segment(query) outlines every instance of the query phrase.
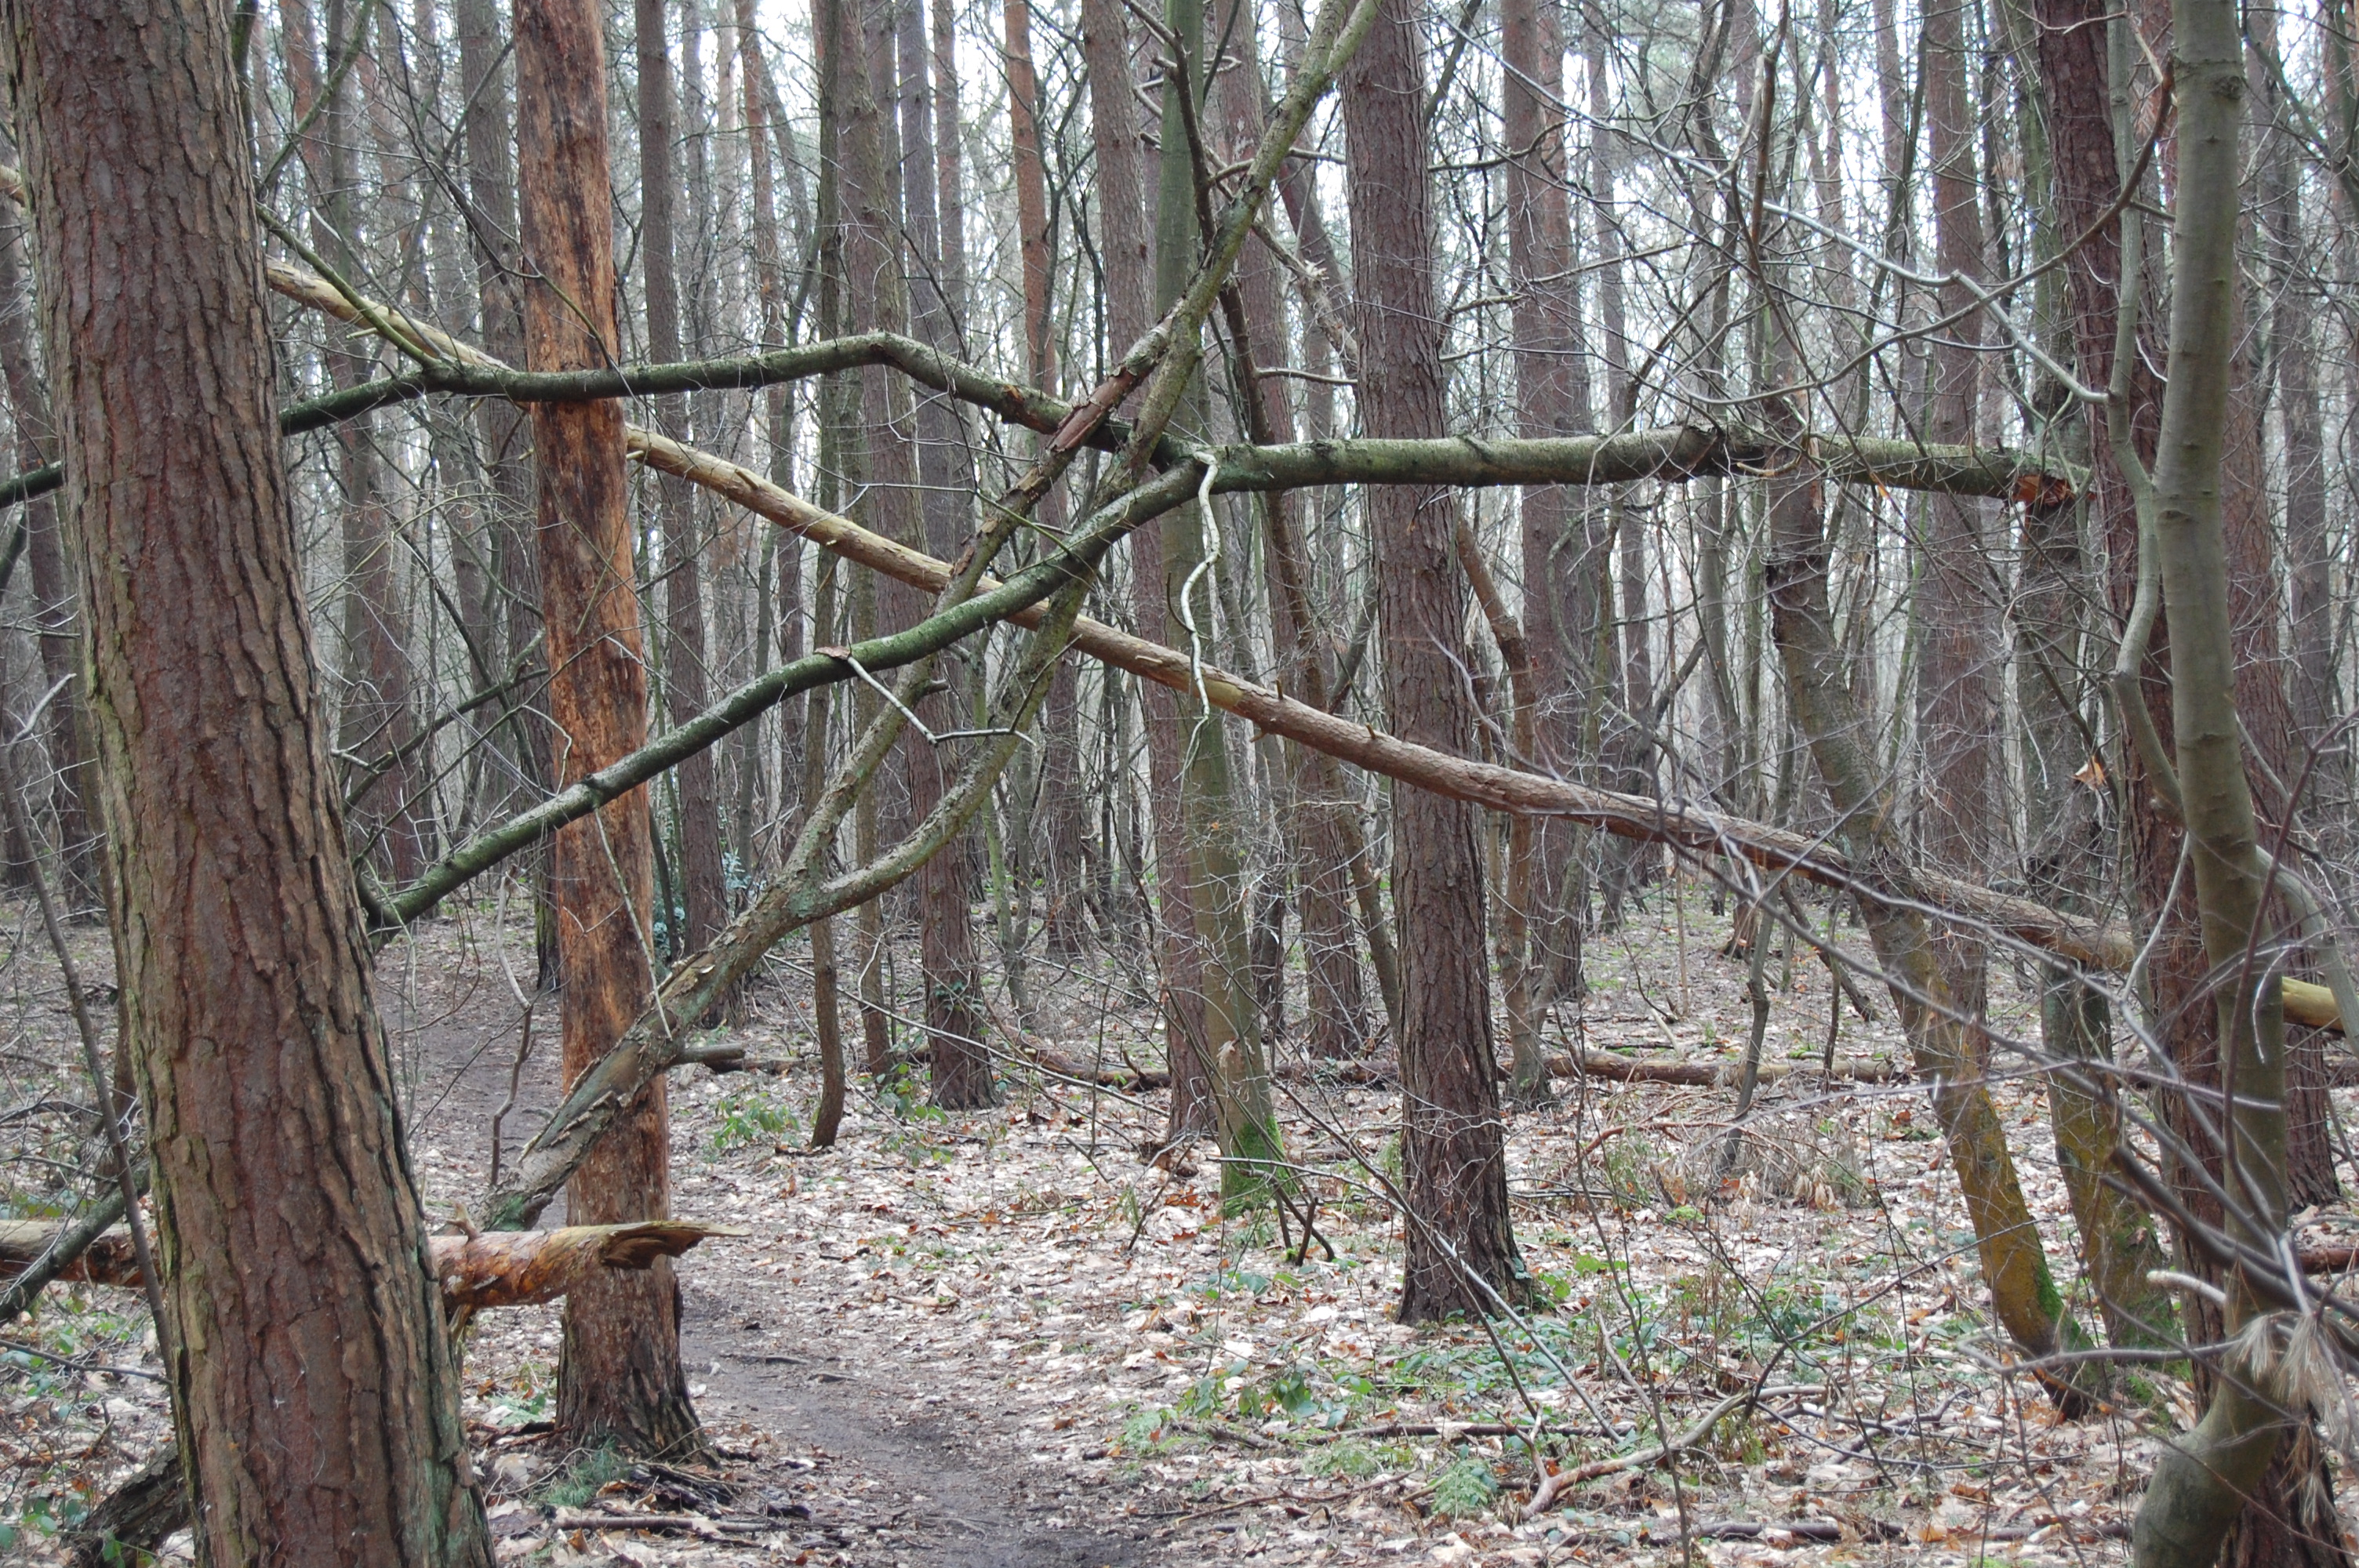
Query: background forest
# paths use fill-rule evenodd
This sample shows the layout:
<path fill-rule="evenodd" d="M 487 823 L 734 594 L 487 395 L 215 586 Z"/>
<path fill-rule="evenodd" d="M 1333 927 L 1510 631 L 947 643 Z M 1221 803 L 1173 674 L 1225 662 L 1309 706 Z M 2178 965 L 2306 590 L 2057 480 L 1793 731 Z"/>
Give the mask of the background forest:
<path fill-rule="evenodd" d="M 2359 1228 L 2350 1113 L 2354 432 L 2359 77 L 2342 2 L 1899 0 L 413 0 L 14 2 L 0 220 L 0 370 L 16 473 L 0 486 L 0 851 L 10 1038 L 0 1059 L 0 1545 L 71 1560 L 1039 1562 L 1899 1559 L 2343 1563 Z"/>

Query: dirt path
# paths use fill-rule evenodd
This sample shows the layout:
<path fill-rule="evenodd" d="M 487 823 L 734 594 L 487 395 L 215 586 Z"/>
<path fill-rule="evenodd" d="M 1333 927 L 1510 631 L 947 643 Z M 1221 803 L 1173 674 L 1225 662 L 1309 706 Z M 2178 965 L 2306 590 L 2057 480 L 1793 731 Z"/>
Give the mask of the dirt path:
<path fill-rule="evenodd" d="M 863 1562 L 897 1562 L 939 1568 L 1127 1568 L 1149 1561 L 1143 1536 L 1092 1527 L 1106 1503 L 1103 1489 L 1089 1499 L 1054 1469 L 1036 1476 L 1016 1453 L 1021 1441 L 1000 1427 L 992 1413 L 967 1406 L 907 1369 L 848 1364 L 823 1351 L 792 1357 L 769 1347 L 775 1336 L 733 1325 L 740 1308 L 696 1292 L 687 1301 L 683 1352 L 739 1414 L 784 1439 L 817 1451 L 832 1461 L 814 1476 L 821 1495 L 810 1498 L 817 1529 L 838 1536 Z"/>
<path fill-rule="evenodd" d="M 844 1336 L 789 1283 L 748 1274 L 715 1257 L 684 1271 L 682 1352 L 707 1422 L 744 1422 L 793 1458 L 774 1464 L 778 1489 L 812 1510 L 810 1523 L 795 1531 L 799 1548 L 843 1551 L 858 1563 L 926 1568 L 1132 1568 L 1152 1558 L 1147 1521 L 1128 1531 L 1103 1523 L 1127 1505 L 1103 1479 L 1080 1483 L 1059 1466 L 1025 1462 L 1026 1440 L 1002 1411 L 980 1407 L 969 1395 L 977 1379 L 942 1376 L 891 1359 L 845 1353 Z M 523 1016 L 513 998 L 481 985 L 387 987 L 384 1004 L 415 1087 L 412 1141 L 431 1200 L 444 1210 L 479 1186 L 490 1162 L 490 1119 L 507 1099 Z M 552 1000 L 536 1009 L 535 1044 L 503 1125 L 503 1143 L 511 1158 L 553 1102 L 549 1065 L 557 1051 Z M 679 1118 L 681 1142 L 702 1134 L 690 1109 Z M 548 1220 L 562 1223 L 561 1201 Z"/>

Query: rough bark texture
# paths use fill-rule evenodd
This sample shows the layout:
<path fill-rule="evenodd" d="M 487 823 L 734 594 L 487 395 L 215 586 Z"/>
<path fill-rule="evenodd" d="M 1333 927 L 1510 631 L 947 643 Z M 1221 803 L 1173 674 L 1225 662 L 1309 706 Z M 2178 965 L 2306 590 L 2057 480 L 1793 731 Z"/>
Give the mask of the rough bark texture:
<path fill-rule="evenodd" d="M 18 4 L 7 5 L 15 92 L 40 233 L 46 338 L 68 483 L 63 502 L 89 593 L 91 702 L 114 874 L 123 1034 L 131 1040 L 149 1130 L 175 1422 L 199 1500 L 200 1554 L 223 1564 L 266 1561 L 488 1565 L 491 1557 L 459 1419 L 457 1370 L 444 1336 L 335 797 L 280 440 L 246 146 L 223 6 L 201 4 Z"/>
<path fill-rule="evenodd" d="M 1997 790 L 2005 751 L 1999 736 L 1999 647 L 1996 601 L 1990 570 L 1992 507 L 1976 499 L 1933 495 L 1923 507 L 1916 611 L 1923 643 L 1916 712 L 1925 782 L 1920 832 L 1927 864 L 1980 881 L 2005 860 Z M 1932 0 L 1924 12 L 1924 114 L 1931 164 L 1937 262 L 1945 273 L 1969 276 L 1986 270 L 1975 149 L 1980 130 L 1968 76 L 1962 0 Z M 1973 438 L 1979 416 L 1984 322 L 1963 283 L 1942 289 L 1938 304 L 1943 318 L 1963 317 L 1941 333 L 1933 351 L 1926 432 L 1934 442 Z M 1956 1004 L 1979 1022 L 1986 1003 L 1986 946 L 1969 933 L 1943 928 L 1934 933 L 1935 954 Z M 1988 1054 L 1988 1043 L 1978 1024 L 1968 1037 L 1968 1050 L 1978 1065 Z"/>
<path fill-rule="evenodd" d="M 647 735 L 647 680 L 635 580 L 621 413 L 614 404 L 535 406 L 532 416 L 538 475 L 538 556 L 560 785 L 636 748 Z M 538 269 L 525 294 L 526 359 L 532 369 L 575 368 L 606 362 L 616 353 L 605 78 L 599 7 L 589 0 L 520 0 L 515 11 L 523 244 Z M 608 1050 L 651 998 L 652 836 L 648 799 L 642 787 L 557 833 L 551 858 L 561 969 L 562 1065 L 568 1084 Z M 605 1280 L 568 1298 L 560 1379 L 558 1423 L 577 1443 L 610 1441 L 640 1453 L 680 1453 L 701 1444 L 679 1357 L 679 1295 L 669 1262 L 638 1276 Z M 663 1082 L 654 1081 L 569 1184 L 569 1210 L 575 1224 L 666 1218 L 669 1206 L 668 1117 Z"/>
<path fill-rule="evenodd" d="M 1411 1322 L 1496 1309 L 1491 1292 L 1516 1298 L 1527 1277 L 1510 1229 L 1501 1117 L 1492 1044 L 1483 884 L 1472 809 L 1420 791 L 1394 792 L 1394 892 L 1401 920 L 1403 1157 L 1408 1213 L 1401 1319 Z M 1341 101 L 1348 145 L 1362 423 L 1373 437 L 1436 436 L 1444 430 L 1440 329 L 1434 296 L 1432 222 L 1417 10 L 1404 0 L 1388 0 L 1346 72 Z M 1454 562 L 1449 492 L 1389 486 L 1365 493 L 1379 574 L 1385 688 L 1392 729 L 1403 740 L 1463 755 L 1473 748 L 1474 718 L 1464 681 L 1464 587 Z"/>
<path fill-rule="evenodd" d="M 1577 434 L 1586 412 L 1576 407 L 1573 380 L 1579 301 L 1575 278 L 1563 103 L 1563 29 L 1560 0 L 1512 0 L 1503 6 L 1503 126 L 1509 153 L 1506 174 L 1510 268 L 1517 295 L 1513 315 L 1518 435 L 1534 438 Z M 1581 492 L 1562 485 L 1535 485 L 1522 492 L 1520 518 L 1523 622 L 1538 690 L 1534 721 L 1538 752 L 1526 765 L 1570 776 L 1578 766 L 1592 657 L 1582 611 L 1589 556 L 1580 534 Z M 1581 831 L 1570 823 L 1542 823 L 1537 827 L 1528 928 L 1532 946 L 1560 985 L 1577 983 L 1584 912 L 1566 908 Z"/>

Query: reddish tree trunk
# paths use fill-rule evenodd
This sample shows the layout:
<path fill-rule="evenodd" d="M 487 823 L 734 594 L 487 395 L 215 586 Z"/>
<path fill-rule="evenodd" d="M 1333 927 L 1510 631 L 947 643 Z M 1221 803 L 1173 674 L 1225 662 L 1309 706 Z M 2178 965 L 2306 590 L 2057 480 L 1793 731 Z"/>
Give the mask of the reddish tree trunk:
<path fill-rule="evenodd" d="M 45 329 L 68 481 L 62 497 L 90 595 L 92 710 L 112 853 L 124 1037 L 133 1042 L 150 1135 L 174 1418 L 197 1496 L 199 1555 L 223 1564 L 266 1561 L 488 1566 L 491 1557 L 459 1419 L 459 1387 L 397 1120 L 397 1088 L 377 1017 L 328 749 L 282 446 L 241 101 L 219 5 L 97 1 L 69 7 L 11 0 L 14 88 L 40 234 Z"/>
<path fill-rule="evenodd" d="M 1510 154 L 1506 172 L 1510 263 L 1516 296 L 1512 322 L 1518 434 L 1535 438 L 1578 434 L 1586 411 L 1577 407 L 1572 381 L 1579 332 L 1563 104 L 1561 8 L 1559 0 L 1510 0 L 1502 10 L 1504 55 L 1509 69 L 1503 81 L 1503 127 Z M 1587 553 L 1569 531 L 1578 518 L 1580 492 L 1560 485 L 1526 488 L 1519 511 L 1524 624 L 1538 697 L 1533 725 L 1539 753 L 1524 764 L 1570 777 L 1581 760 L 1583 699 L 1593 661 L 1581 611 Z M 1578 984 L 1583 913 L 1565 908 L 1581 830 L 1570 823 L 1543 820 L 1534 826 L 1530 910 L 1525 912 L 1532 961 L 1546 966 L 1553 988 Z"/>
<path fill-rule="evenodd" d="M 2147 970 L 2160 1041 L 2191 1084 L 2217 1084 L 2217 1015 L 2194 908 L 2190 878 L 2179 879 L 2180 838 L 2135 748 L 2125 748 L 2119 795 L 2127 806 L 2124 828 L 2141 924 L 2152 932 Z M 2088 0 L 2037 0 L 2039 81 L 2048 112 L 2060 232 L 2080 235 L 2113 204 L 2121 186 L 2107 94 L 2106 6 Z M 2314 1442 L 2284 1444 L 2223 1552 L 2223 1563 L 2239 1565 L 2344 1563 L 2337 1521 L 2312 1518 L 2309 1480 L 2326 1479 Z M 2110 225 L 2079 248 L 2067 263 L 2077 368 L 2083 384 L 2104 385 L 2112 379 L 2121 254 L 2117 229 Z M 2093 525 L 2105 541 L 2111 598 L 2116 617 L 2125 616 L 2135 594 L 2138 526 L 2126 486 L 2104 442 L 2098 441 L 2093 465 Z M 2167 753 L 2173 749 L 2167 618 L 2158 615 L 2145 668 L 2144 697 Z M 2135 426 L 2141 449 L 2149 452 L 2160 389 L 2147 367 L 2159 354 L 2146 354 L 2130 373 Z M 2174 1100 L 2162 1108 L 2174 1130 L 2216 1173 L 2218 1143 Z M 2220 1213 L 2199 1174 L 2166 1164 L 2181 1201 L 2199 1216 L 2216 1223 Z M 2218 1338 L 2218 1312 L 2191 1296 L 2185 1332 L 2191 1344 Z M 2180 1238 L 2179 1267 L 2199 1273 L 2208 1267 Z M 2232 563 L 2244 555 L 2233 506 L 2228 518 Z M 2300 1088 L 2296 1077 L 2294 1113 L 2299 1115 Z M 2223 481 L 2235 472 L 2232 454 Z"/>
<path fill-rule="evenodd" d="M 1919 589 L 1924 648 L 1917 715 L 1924 762 L 1923 851 L 1930 865 L 1980 881 L 2004 859 L 1996 793 L 2004 752 L 1998 733 L 2000 640 L 1991 576 L 1991 506 L 1977 499 L 1934 495 L 1924 507 Z M 1968 88 L 1962 0 L 1937 0 L 1924 12 L 1925 114 L 1930 152 L 1938 261 L 1946 273 L 1973 275 L 1984 272 L 1984 238 L 1974 148 L 1979 125 Z M 1983 319 L 1964 286 L 1952 283 L 1940 297 L 1941 314 L 1964 318 L 1942 333 L 1934 351 L 1928 437 L 1935 442 L 1973 441 L 1978 422 Z M 1984 1002 L 1986 954 L 1984 944 L 1956 930 L 1942 930 L 1934 940 L 1945 979 L 1959 1005 L 1979 1017 Z M 1979 1032 L 1969 1037 L 1978 1056 L 1988 1049 Z"/>
<path fill-rule="evenodd" d="M 532 417 L 538 471 L 538 558 L 551 672 L 548 708 L 559 739 L 560 786 L 636 749 L 647 737 L 647 696 L 619 405 L 535 406 Z M 580 369 L 617 361 L 605 81 L 600 9 L 592 0 L 519 0 L 515 11 L 523 244 L 538 269 L 525 294 L 526 363 L 533 370 Z M 638 788 L 556 834 L 553 877 L 563 984 L 561 1011 L 563 1069 L 568 1084 L 601 1058 L 651 1000 L 652 837 L 647 793 Z M 658 1454 L 693 1449 L 701 1442 L 679 1357 L 679 1297 L 669 1263 L 661 1261 L 642 1275 L 604 1279 L 568 1299 L 560 1379 L 558 1423 L 571 1440 Z M 572 1224 L 667 1217 L 669 1199 L 666 1086 L 658 1077 L 575 1175 L 567 1191 Z"/>

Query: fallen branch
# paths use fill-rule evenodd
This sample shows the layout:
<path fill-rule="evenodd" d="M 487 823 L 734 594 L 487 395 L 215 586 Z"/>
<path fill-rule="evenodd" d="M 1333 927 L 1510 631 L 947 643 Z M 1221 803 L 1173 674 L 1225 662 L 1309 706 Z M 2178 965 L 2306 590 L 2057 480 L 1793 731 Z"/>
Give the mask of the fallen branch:
<path fill-rule="evenodd" d="M 429 1238 L 430 1257 L 447 1307 L 473 1310 L 535 1304 L 560 1298 L 591 1276 L 606 1270 L 644 1271 L 660 1257 L 678 1257 L 707 1238 L 746 1235 L 743 1229 L 674 1218 L 610 1225 L 573 1227 L 547 1231 L 484 1232 L 474 1236 L 437 1236 Z M 53 1278 L 130 1289 L 145 1286 L 127 1228 L 116 1226 L 98 1233 L 84 1250 Z M 43 1255 L 61 1231 L 55 1221 L 0 1221 L 0 1265 L 15 1265 Z"/>
<path fill-rule="evenodd" d="M 1720 1422 L 1738 1408 L 1774 1398 L 1821 1391 L 1821 1385 L 1791 1385 L 1763 1389 L 1749 1389 L 1726 1397 L 1682 1433 L 1663 1445 L 1552 1472 L 1539 1487 L 1525 1510 L 1524 1519 L 1527 1524 L 1544 1516 L 1566 1489 L 1621 1471 L 1650 1467 L 1667 1458 L 1695 1448 L 1704 1443 Z"/>
<path fill-rule="evenodd" d="M 1735 1085 L 1742 1063 L 1717 1064 L 1685 1061 L 1646 1062 L 1598 1052 L 1552 1055 L 1548 1064 L 1550 1074 L 1560 1077 L 1586 1076 L 1623 1082 L 1651 1083 L 1705 1087 L 1722 1087 Z M 1903 1082 L 1912 1075 L 1906 1063 L 1853 1059 L 1837 1061 L 1830 1074 L 1815 1061 L 1789 1065 L 1765 1065 L 1759 1068 L 1758 1082 L 1773 1082 L 1795 1072 L 1864 1083 Z"/>
<path fill-rule="evenodd" d="M 1094 658 L 1178 690 L 1201 689 L 1212 705 L 1290 740 L 1397 780 L 1506 813 L 1568 817 L 1632 839 L 1676 844 L 1700 855 L 1736 855 L 1874 899 L 1924 903 L 2097 969 L 2125 970 L 2136 949 L 2130 933 L 1934 872 L 1903 872 L 1873 879 L 1853 871 L 1839 853 L 1815 838 L 1731 816 L 1467 761 L 1383 735 L 1209 666 L 1192 665 L 1187 655 L 1084 618 L 1076 621 L 1071 644 Z M 1571 473 L 1571 446 L 1542 463 L 1544 443 L 1445 439 L 1435 443 L 1325 442 L 1284 449 L 1226 448 L 1215 459 L 1215 488 L 1276 488 L 1397 479 L 1402 462 L 1441 461 L 1442 482 L 1536 482 Z M 932 593 L 951 579 L 948 566 L 824 512 L 742 468 L 634 427 L 625 440 L 643 463 L 710 490 L 845 557 Z M 1645 452 L 1656 477 L 1703 471 L 1712 441 L 1726 441 L 1727 432 L 1656 431 L 1614 438 L 1583 447 L 1580 472 L 1594 482 L 1634 477 L 1600 454 L 1607 450 Z M 1932 451 L 1914 445 L 1814 438 L 1817 460 L 1839 473 L 1850 452 L 1863 478 L 1903 485 Z M 370 324 L 325 280 L 276 264 L 267 270 L 273 289 L 349 322 Z M 1148 481 L 1132 498 L 1141 518 L 1181 505 L 1194 495 L 1203 470 L 1196 458 Z M 482 351 L 388 308 L 383 320 L 446 361 L 516 373 Z M 1782 460 L 1783 449 L 1745 449 L 1720 472 L 1749 471 Z M 2020 462 L 1982 454 L 2006 473 L 2006 494 L 2022 481 Z M 1020 625 L 1038 624 L 1038 608 L 1007 617 Z"/>
<path fill-rule="evenodd" d="M 53 1279 L 68 1277 L 92 1246 L 123 1220 L 127 1204 L 119 1184 L 92 1204 L 89 1211 L 70 1224 L 48 1223 L 49 1239 L 15 1259 L 0 1251 L 0 1262 L 19 1265 L 21 1271 L 0 1295 L 0 1323 L 13 1322 Z M 135 1187 L 144 1191 L 147 1167 L 143 1162 L 136 1173 Z M 128 1248 L 128 1231 L 125 1231 L 125 1246 Z"/>
<path fill-rule="evenodd" d="M 995 1004 L 986 1004 L 993 1023 L 1015 1048 L 1011 1054 L 1046 1069 L 1052 1076 L 1076 1083 L 1136 1091 L 1169 1087 L 1169 1072 L 1138 1068 L 1126 1063 L 1122 1070 L 1083 1064 L 1066 1055 L 1048 1042 L 1021 1029 Z"/>
<path fill-rule="evenodd" d="M 783 1524 L 768 1520 L 716 1519 L 703 1514 L 624 1514 L 583 1509 L 558 1509 L 549 1523 L 557 1532 L 631 1530 L 661 1533 L 693 1534 L 708 1540 L 734 1535 L 761 1533 L 783 1528 Z"/>

